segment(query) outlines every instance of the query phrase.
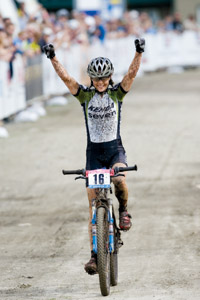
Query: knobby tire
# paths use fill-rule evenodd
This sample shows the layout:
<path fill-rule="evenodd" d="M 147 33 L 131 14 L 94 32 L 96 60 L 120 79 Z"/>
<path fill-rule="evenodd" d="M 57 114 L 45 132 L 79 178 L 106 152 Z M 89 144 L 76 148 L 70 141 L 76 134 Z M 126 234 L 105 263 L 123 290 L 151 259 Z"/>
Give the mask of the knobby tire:
<path fill-rule="evenodd" d="M 97 211 L 97 250 L 98 248 L 97 256 L 97 260 L 99 277 L 100 289 L 103 296 L 105 296 L 109 295 L 110 291 L 110 255 L 108 247 L 109 247 L 108 225 L 107 216 L 107 212 L 105 208 L 103 207 L 99 207 Z"/>

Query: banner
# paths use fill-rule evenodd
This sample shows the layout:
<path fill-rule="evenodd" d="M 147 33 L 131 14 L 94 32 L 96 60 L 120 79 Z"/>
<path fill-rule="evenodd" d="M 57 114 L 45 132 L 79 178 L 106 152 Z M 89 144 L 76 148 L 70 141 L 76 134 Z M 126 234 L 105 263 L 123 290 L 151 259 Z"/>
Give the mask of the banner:
<path fill-rule="evenodd" d="M 78 11 L 84 12 L 91 15 L 94 15 L 100 12 L 101 8 L 101 0 L 92 0 L 94 1 L 88 0 L 74 0 L 73 3 L 74 9 Z"/>
<path fill-rule="evenodd" d="M 125 0 L 92 0 L 94 1 L 88 0 L 74 0 L 74 9 L 78 10 L 79 11 L 87 13 L 87 14 L 92 15 L 101 14 L 101 16 L 104 20 L 117 19 L 122 18 L 123 14 L 125 10 L 126 6 Z"/>
<path fill-rule="evenodd" d="M 123 14 L 125 10 L 126 6 L 125 0 L 102 0 L 101 9 L 101 14 L 102 18 L 108 20 L 115 19 L 119 19 L 123 17 Z"/>

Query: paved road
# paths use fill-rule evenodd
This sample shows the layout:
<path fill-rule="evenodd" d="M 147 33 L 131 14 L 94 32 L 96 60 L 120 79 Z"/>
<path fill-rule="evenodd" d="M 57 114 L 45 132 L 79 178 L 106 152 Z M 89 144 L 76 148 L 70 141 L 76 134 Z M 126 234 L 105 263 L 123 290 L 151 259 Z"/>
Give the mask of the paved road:
<path fill-rule="evenodd" d="M 119 266 L 119 285 L 111 289 L 109 299 L 160 300 L 200 300 L 200 150 L 200 87 L 199 82 L 200 70 L 177 74 L 154 74 L 136 79 L 133 89 L 125 98 L 122 117 L 122 132 L 123 142 L 127 152 L 129 165 L 137 163 L 139 168 L 138 173 L 130 173 L 128 177 L 129 193 L 129 211 L 133 215 L 134 225 L 132 231 L 123 234 L 124 246 L 120 249 Z M 49 107 L 47 116 L 40 119 L 37 123 L 21 124 L 7 124 L 10 138 L 0 140 L 0 258 L 0 298 L 8 300 L 102 299 L 98 284 L 98 276 L 91 277 L 84 272 L 84 265 L 89 258 L 89 244 L 87 231 L 88 205 L 83 182 L 75 182 L 72 177 L 61 176 L 61 169 L 85 167 L 85 156 L 86 136 L 81 108 L 74 98 L 66 107 Z"/>

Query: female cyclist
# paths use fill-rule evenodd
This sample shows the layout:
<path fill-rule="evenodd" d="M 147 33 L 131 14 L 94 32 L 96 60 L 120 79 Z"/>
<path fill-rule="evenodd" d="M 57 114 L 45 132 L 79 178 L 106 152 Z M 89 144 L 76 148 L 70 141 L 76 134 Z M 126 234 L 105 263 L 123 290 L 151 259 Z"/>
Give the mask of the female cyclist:
<path fill-rule="evenodd" d="M 114 85 L 112 78 L 114 70 L 112 63 L 108 58 L 103 57 L 99 57 L 92 59 L 88 66 L 87 71 L 91 81 L 90 87 L 86 87 L 81 85 L 72 77 L 68 73 L 57 59 L 53 44 L 48 44 L 43 47 L 44 52 L 50 60 L 56 72 L 66 85 L 73 96 L 78 99 L 83 108 L 86 122 L 87 138 L 86 165 L 86 170 L 90 170 L 99 169 L 104 167 L 108 168 L 121 167 L 127 166 L 127 162 L 126 153 L 122 144 L 120 132 L 121 107 L 123 102 L 123 98 L 130 89 L 135 78 L 140 65 L 145 46 L 145 39 L 135 39 L 136 52 L 127 72 L 120 83 Z M 131 215 L 127 212 L 128 193 L 128 189 L 126 184 L 125 177 L 117 177 L 112 180 L 115 187 L 115 194 L 119 202 L 119 228 L 126 231 L 130 229 L 131 225 Z M 91 258 L 84 268 L 88 274 L 97 274 L 97 269 L 96 256 L 92 250 L 91 216 L 92 217 L 91 201 L 95 196 L 95 190 L 87 188 L 89 203 L 89 231 L 91 250 Z"/>

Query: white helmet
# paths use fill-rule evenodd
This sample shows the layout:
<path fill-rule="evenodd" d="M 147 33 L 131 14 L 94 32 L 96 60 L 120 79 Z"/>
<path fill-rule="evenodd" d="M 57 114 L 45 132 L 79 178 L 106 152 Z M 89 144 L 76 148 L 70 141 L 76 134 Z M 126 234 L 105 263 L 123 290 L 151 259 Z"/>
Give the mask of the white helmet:
<path fill-rule="evenodd" d="M 114 71 L 113 65 L 109 59 L 107 58 L 102 57 L 98 57 L 94 59 L 89 63 L 87 70 L 88 75 L 92 78 L 98 77 L 108 77 L 112 75 Z"/>

